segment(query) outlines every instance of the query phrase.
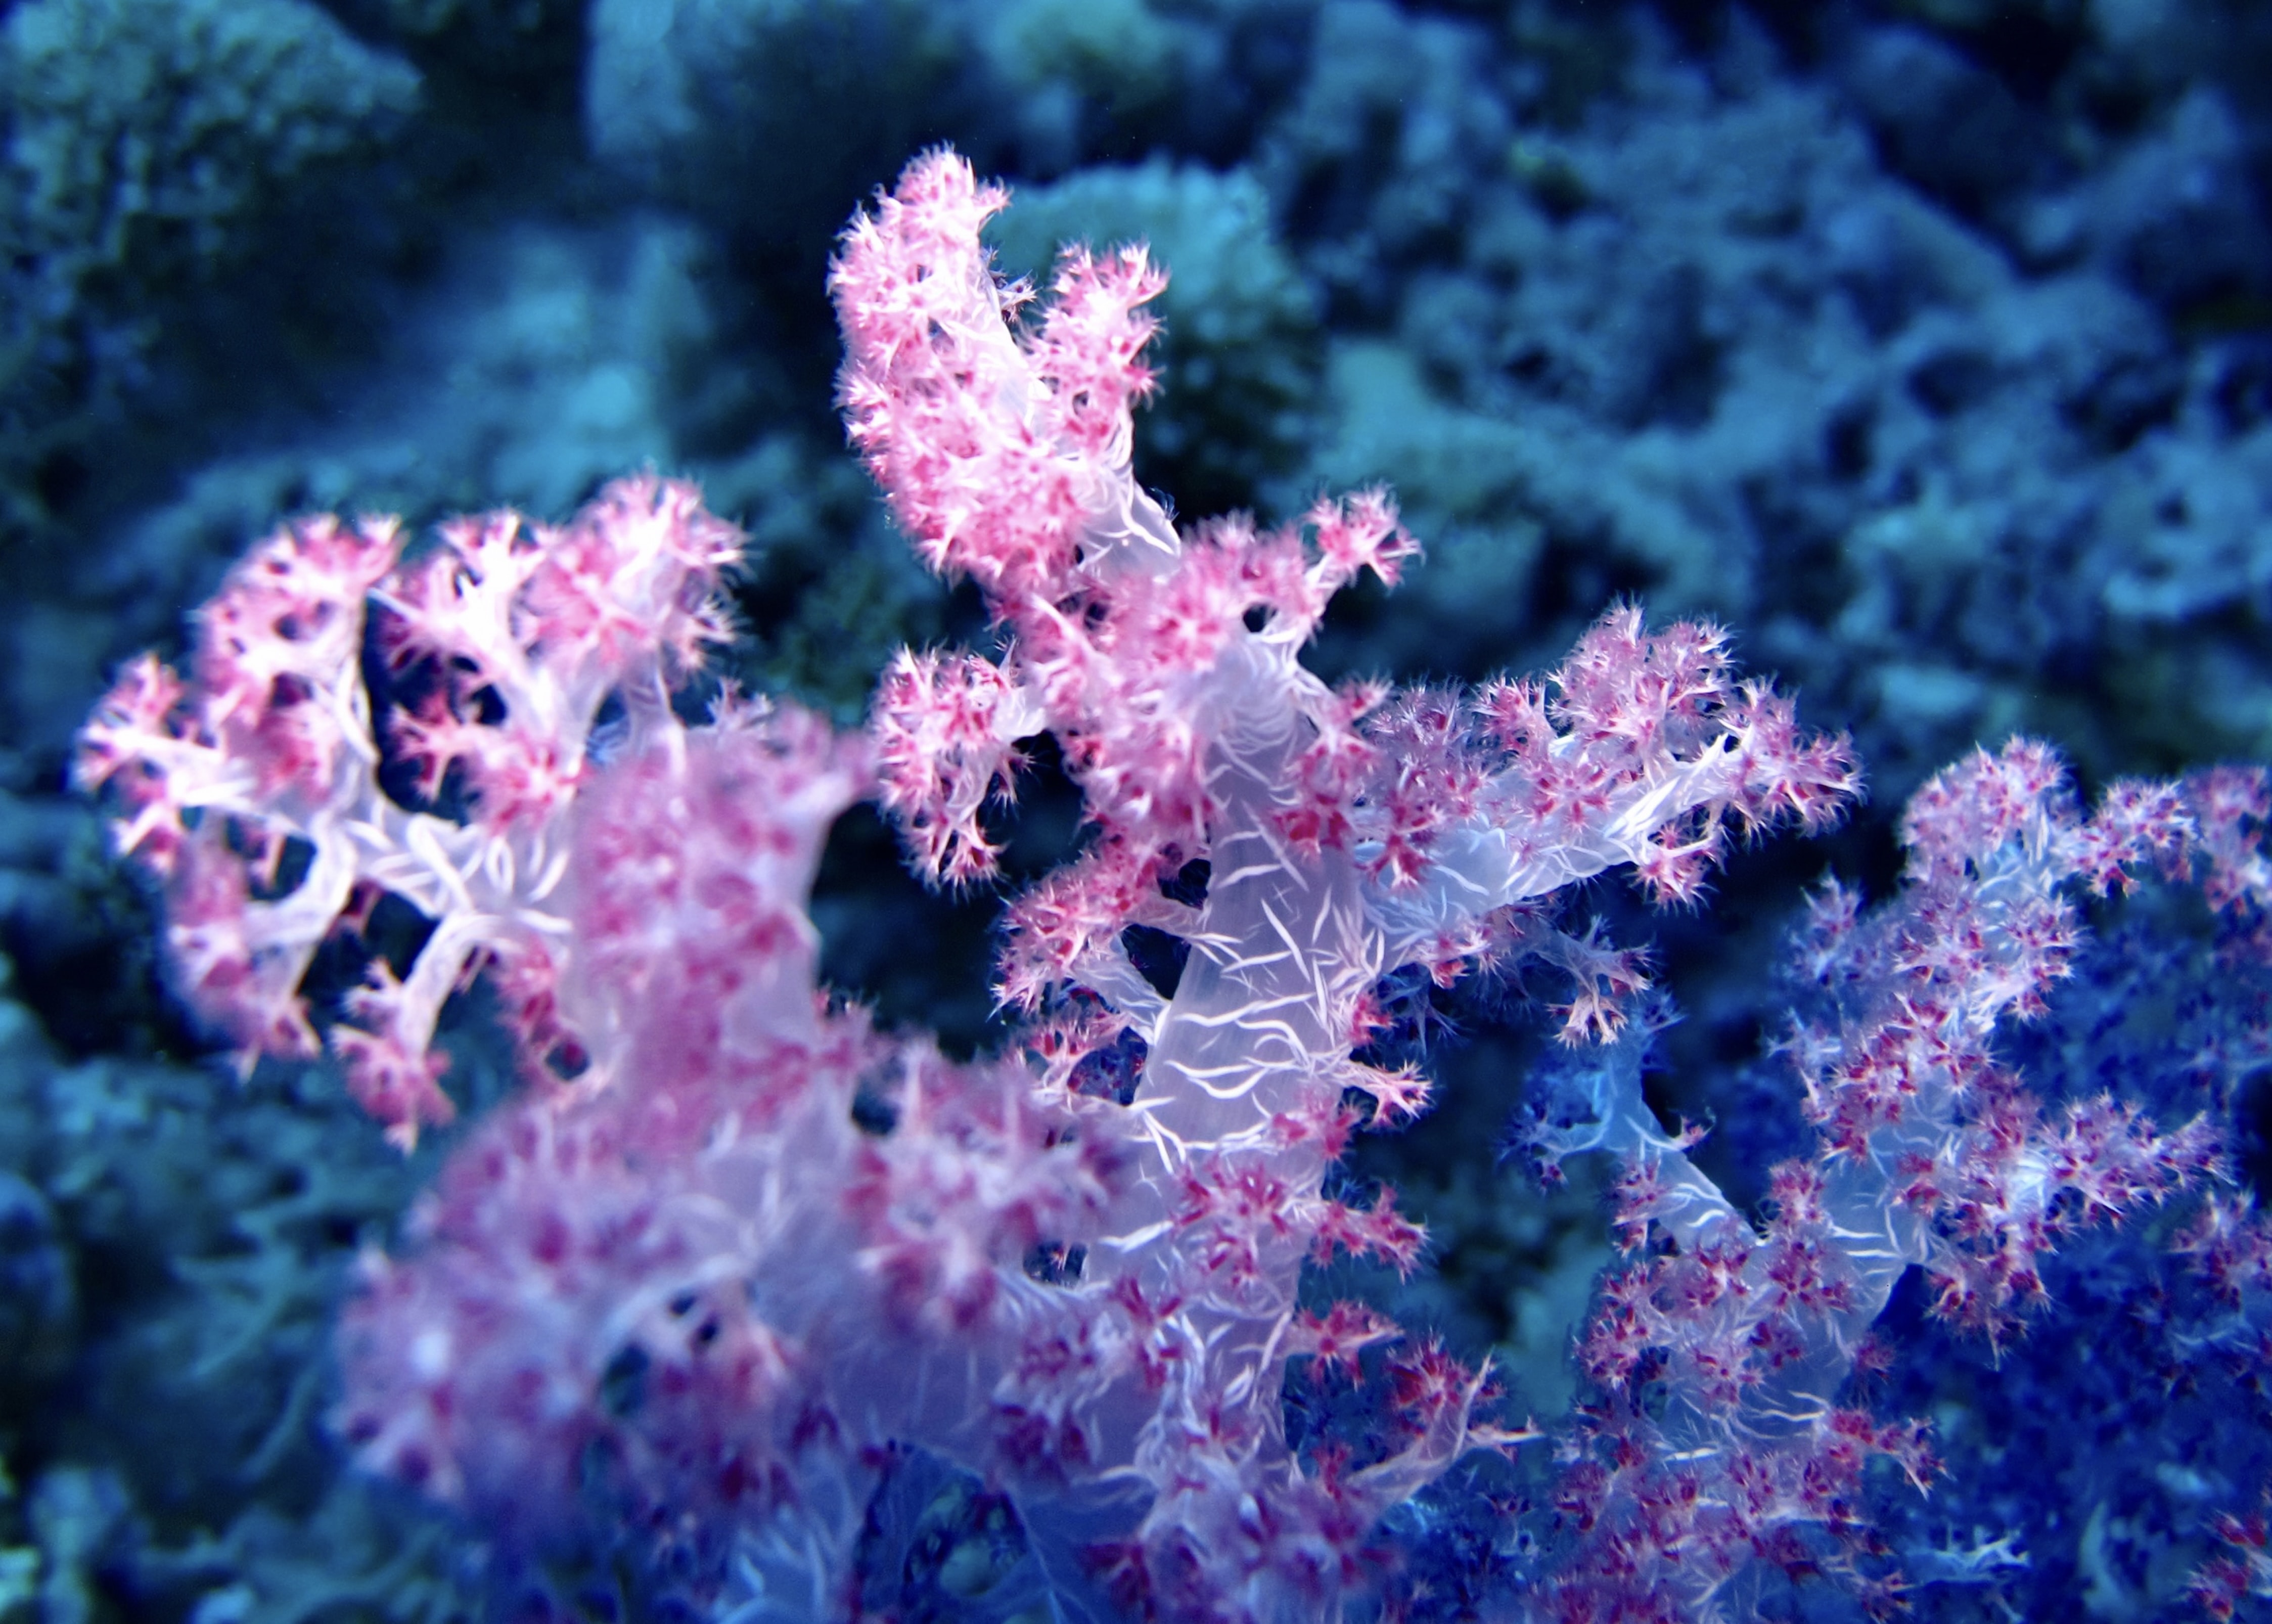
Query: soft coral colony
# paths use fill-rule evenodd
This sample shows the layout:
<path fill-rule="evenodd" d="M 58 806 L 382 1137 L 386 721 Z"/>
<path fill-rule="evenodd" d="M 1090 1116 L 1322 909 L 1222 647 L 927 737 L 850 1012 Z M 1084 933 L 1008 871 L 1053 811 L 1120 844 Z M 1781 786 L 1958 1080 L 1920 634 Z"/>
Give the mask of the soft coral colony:
<path fill-rule="evenodd" d="M 1278 531 L 1228 518 L 1180 531 L 1129 472 L 1157 273 L 1140 249 L 1066 254 L 1040 309 L 992 275 L 979 229 L 1006 198 L 936 152 L 848 231 L 833 269 L 850 434 L 929 565 L 977 583 L 995 626 L 992 651 L 903 653 L 862 733 L 730 691 L 692 726 L 684 693 L 729 627 L 717 595 L 740 540 L 680 484 L 624 480 L 559 529 L 504 515 L 456 522 L 421 557 L 385 522 L 297 521 L 248 557 L 204 615 L 189 677 L 134 665 L 85 731 L 78 772 L 120 803 L 119 841 L 163 875 L 180 988 L 247 1056 L 335 1052 L 357 1097 L 404 1143 L 451 1113 L 434 1028 L 451 992 L 488 976 L 529 1081 L 458 1146 L 393 1257 L 373 1256 L 341 1325 L 339 1430 L 362 1463 L 454 1504 L 506 1545 L 542 1552 L 606 1523 L 683 1603 L 734 1618 L 856 1615 L 879 1498 L 918 1459 L 968 1471 L 1008 1498 L 1029 1553 L 1027 1599 L 1066 1618 L 1316 1619 L 1400 1593 L 1382 1518 L 1473 1450 L 1514 1450 L 1536 1435 L 1498 1422 L 1488 1378 L 1362 1306 L 1303 1306 L 1304 1266 L 1346 1252 L 1415 1268 L 1424 1237 L 1387 1194 L 1351 1197 L 1332 1176 L 1354 1133 L 1424 1111 L 1426 1080 L 1371 1060 L 1385 977 L 1533 967 L 1558 996 L 1564 1041 L 1599 1058 L 1541 1093 L 1525 1134 L 1543 1164 L 1591 1148 L 1619 1156 L 1619 1225 L 1638 1256 L 1605 1285 L 1579 1354 L 1594 1396 L 1557 1440 L 1551 1535 L 1501 1607 L 1555 1616 L 1706 1617 L 1739 1613 L 1754 1571 L 1820 1570 L 1877 1600 L 1898 1590 L 1856 1510 L 1864 1465 L 1887 1456 L 1923 1484 L 1935 1470 L 1921 1432 L 1841 1403 L 1851 1366 L 1904 1270 L 1928 1270 L 1950 1314 L 2000 1334 L 2040 1290 L 2034 1261 L 2064 1232 L 2221 1174 L 2212 1111 L 2166 1130 L 2111 1098 L 2046 1117 L 1991 1049 L 1999 1021 L 2035 1008 L 2074 949 L 2074 891 L 2202 865 L 2220 903 L 2253 921 L 2266 893 L 2259 777 L 2119 786 L 2085 817 L 2045 751 L 2020 744 L 1944 774 L 1911 808 L 1910 889 L 1874 915 L 1826 892 L 1802 947 L 1827 1013 L 1792 1034 L 1817 1145 L 1775 1172 L 1771 1222 L 1746 1218 L 1657 1124 L 1639 1089 L 1640 960 L 1557 919 L 1571 887 L 1623 867 L 1658 900 L 1689 902 L 1727 843 L 1782 823 L 1823 828 L 1857 790 L 1844 743 L 1802 732 L 1769 685 L 1738 678 L 1716 631 L 1612 610 L 1551 677 L 1461 691 L 1324 685 L 1298 661 L 1331 597 L 1368 569 L 1392 584 L 1416 550 L 1382 492 L 1325 501 Z M 825 992 L 806 900 L 832 820 L 864 797 L 891 814 L 927 878 L 965 886 L 996 872 L 985 811 L 1017 794 L 1021 742 L 1052 735 L 1087 815 L 1079 855 L 1010 903 L 997 989 L 1019 1035 L 996 1059 L 958 1064 Z M 314 955 L 391 895 L 432 924 L 412 959 L 374 969 L 323 1032 L 304 996 Z M 1381 1374 L 1386 1407 L 1360 1435 L 1289 1442 L 1281 1392 Z M 1166 933 L 1188 954 L 1169 992 L 1130 954 L 1131 926 Z M 2252 1255 L 2253 1217 L 2217 1206 L 2219 1257 Z"/>

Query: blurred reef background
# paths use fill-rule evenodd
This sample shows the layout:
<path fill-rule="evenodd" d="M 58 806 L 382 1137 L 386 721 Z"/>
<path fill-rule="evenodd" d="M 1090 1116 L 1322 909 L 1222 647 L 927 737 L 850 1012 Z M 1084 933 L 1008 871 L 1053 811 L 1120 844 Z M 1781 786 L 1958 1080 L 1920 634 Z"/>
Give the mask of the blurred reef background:
<path fill-rule="evenodd" d="M 2272 5 L 2247 0 L 0 0 L 0 1622 L 286 1624 L 509 1616 L 477 1534 L 343 1471 L 325 1436 L 327 1325 L 360 1246 L 386 1238 L 446 1143 L 399 1158 L 318 1067 L 268 1066 L 240 1083 L 168 1000 L 146 890 L 108 859 L 99 815 L 64 788 L 72 731 L 124 656 L 183 649 L 188 614 L 279 518 L 317 509 L 400 512 L 414 524 L 504 504 L 560 519 L 612 475 L 646 465 L 692 477 L 752 535 L 737 671 L 853 719 L 895 645 L 982 635 L 975 600 L 921 573 L 841 441 L 824 276 L 834 232 L 921 146 L 950 140 L 1017 191 L 996 237 L 1005 268 L 1044 277 L 1058 241 L 1147 239 L 1166 266 L 1164 393 L 1139 422 L 1137 473 L 1183 514 L 1293 515 L 1321 488 L 1389 482 L 1429 557 L 1397 594 L 1349 594 L 1315 656 L 1321 670 L 1465 678 L 1547 666 L 1611 599 L 1716 619 L 1868 762 L 1873 801 L 1842 834 L 1740 859 L 1705 917 L 1655 921 L 1610 886 L 1595 901 L 1628 936 L 1651 936 L 1688 1018 L 1665 1038 L 1664 1104 L 1728 1124 L 1714 1171 L 1756 1200 L 1759 1149 L 1797 1120 L 1761 1051 L 1775 992 L 1759 978 L 1800 886 L 1831 866 L 1884 894 L 1899 804 L 1939 764 L 2021 730 L 2056 741 L 2086 783 L 2272 752 Z M 2126 1434 L 2121 1405 L 2170 1373 L 2117 1366 L 2137 1311 L 2112 1242 L 2054 1287 L 2084 1306 L 1996 1373 L 1977 1351 L 1889 1373 L 1888 1407 L 1935 1414 L 1968 1489 L 1884 1516 L 1922 1583 L 1920 1617 L 2187 1618 L 2183 1580 L 2208 1548 L 2199 1508 L 2253 1502 L 2272 1456 L 2261 1392 L 2201 1388 L 2193 1433 Z M 1446 1007 L 1439 1118 L 1364 1156 L 1438 1231 L 1437 1269 L 1398 1292 L 1398 1313 L 1506 1366 L 1518 1415 L 1569 1404 L 1564 1342 L 1609 1248 L 1592 1191 L 1541 1196 L 1486 1156 L 1539 1044 L 1482 1007 Z M 833 842 L 818 906 L 833 979 L 965 1050 L 985 1043 L 989 898 L 941 902 L 902 877 L 881 824 L 856 813 Z M 2029 1051 L 2048 1072 L 2127 1075 L 2216 1014 L 2177 1009 L 2150 1035 L 2094 1017 L 2199 961 L 2143 947 L 2101 959 Z M 1416 1533 L 1446 1617 L 1520 1552 Z M 910 1556 L 889 1608 L 901 1618 L 986 1616 L 983 1599 Z M 454 1016 L 468 1114 L 503 1087 L 475 994 Z M 1039 872 L 1074 838 L 1059 795 L 1017 830 L 1015 866 Z M 639 1588 L 595 1567 L 560 1605 L 597 1619 L 638 1615 Z M 2059 1415 L 2083 1416 L 2134 1458 L 2061 1466 Z M 2059 1369 L 2081 1338 L 2102 1351 L 2101 1387 Z M 2017 1528 L 2025 1576 L 1978 1553 Z M 1837 1617 L 1835 1598 L 1799 1592 L 1790 1617 Z"/>

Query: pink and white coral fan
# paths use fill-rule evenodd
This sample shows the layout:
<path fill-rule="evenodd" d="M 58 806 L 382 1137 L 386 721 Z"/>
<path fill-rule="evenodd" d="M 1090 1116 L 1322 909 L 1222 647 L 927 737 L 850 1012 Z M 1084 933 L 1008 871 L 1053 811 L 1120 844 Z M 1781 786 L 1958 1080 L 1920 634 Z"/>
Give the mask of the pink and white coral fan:
<path fill-rule="evenodd" d="M 1283 529 L 1226 519 L 1180 535 L 1128 466 L 1155 273 L 1140 251 L 1067 254 L 1037 318 L 991 275 L 978 229 L 1005 198 L 936 152 L 848 231 L 831 279 L 848 348 L 841 390 L 852 434 L 924 558 L 981 587 L 998 633 L 992 653 L 905 654 L 886 676 L 866 737 L 840 738 L 802 712 L 727 701 L 699 728 L 673 713 L 669 685 L 722 628 L 709 595 L 734 539 L 679 486 L 628 483 L 558 533 L 504 516 L 453 526 L 431 561 L 401 566 L 388 528 L 302 524 L 258 553 L 222 595 L 191 686 L 138 667 L 87 732 L 83 776 L 121 785 L 134 845 L 176 862 L 176 936 L 196 997 L 254 1047 L 306 1047 L 298 985 L 314 946 L 378 890 L 411 902 L 437 928 L 400 984 L 382 977 L 334 1039 L 374 1109 L 404 1138 L 444 1111 L 427 1045 L 441 998 L 475 962 L 497 970 L 533 1073 L 573 1072 L 478 1127 L 345 1318 L 340 1426 L 365 1461 L 460 1503 L 500 1531 L 542 1543 L 600 1511 L 699 1600 L 749 1618 L 848 1612 L 863 1515 L 893 1460 L 921 1450 L 1004 1486 L 1064 1617 L 1327 1618 L 1365 1577 L 1371 1525 L 1468 1449 L 1509 1441 L 1476 1414 L 1485 1379 L 1424 1348 L 1400 1359 L 1395 1421 L 1357 1457 L 1298 1458 L 1279 1400 L 1289 1358 L 1341 1369 L 1394 1329 L 1359 1309 L 1300 1310 L 1304 1265 L 1344 1250 L 1413 1267 L 1424 1238 L 1386 1196 L 1353 1204 L 1325 1188 L 1353 1129 L 1423 1110 L 1424 1081 L 1360 1063 L 1383 977 L 1536 956 L 1568 977 L 1573 1037 L 1611 1031 L 1640 975 L 1630 957 L 1554 929 L 1556 892 L 1623 864 L 1663 898 L 1687 899 L 1731 832 L 1833 819 L 1855 782 L 1842 743 L 1803 736 L 1770 688 L 1737 681 L 1718 632 L 1613 612 L 1551 677 L 1470 692 L 1325 685 L 1297 658 L 1333 595 L 1367 568 L 1391 581 L 1416 550 L 1382 492 L 1320 503 Z M 1092 826 L 1080 855 L 1012 902 L 998 990 L 1026 1023 L 1010 1054 L 967 1066 L 871 1029 L 818 990 L 806 897 L 829 820 L 863 793 L 878 798 L 932 879 L 972 884 L 994 872 L 984 810 L 1013 791 L 1024 740 L 1052 734 Z M 431 692 L 407 725 L 375 735 L 355 664 L 367 600 L 382 607 L 380 647 Z M 1124 944 L 1140 924 L 1177 939 L 1189 955 L 1172 990 L 1147 980 Z M 387 751 L 415 766 L 430 811 L 405 811 L 380 786 Z M 278 856 L 296 841 L 315 853 L 296 888 Z"/>
<path fill-rule="evenodd" d="M 255 548 L 202 611 L 189 684 L 147 655 L 131 666 L 83 730 L 75 777 L 83 787 L 109 786 L 126 810 L 117 842 L 167 877 L 170 953 L 186 1001 L 253 1059 L 314 1053 L 318 1043 L 300 988 L 317 949 L 333 932 L 353 928 L 382 892 L 411 902 L 435 925 L 408 974 L 397 980 L 382 960 L 353 1002 L 355 1021 L 329 1035 L 358 1099 L 404 1144 L 452 1111 L 430 1044 L 443 1002 L 471 971 L 489 964 L 510 993 L 534 1064 L 547 1058 L 552 988 L 565 932 L 554 900 L 567 862 L 566 814 L 590 771 L 594 724 L 604 700 L 619 698 L 637 735 L 667 716 L 668 691 L 726 631 L 715 589 L 740 541 L 685 485 L 644 478 L 617 482 L 564 528 L 532 526 L 511 513 L 445 525 L 438 550 L 407 563 L 394 520 L 298 520 Z M 364 685 L 362 666 L 371 602 L 382 607 L 377 641 L 391 665 L 430 668 L 425 704 L 382 738 Z M 380 783 L 390 742 L 432 801 L 448 786 L 464 797 L 462 817 L 405 808 Z"/>
<path fill-rule="evenodd" d="M 1414 1081 L 1356 1062 L 1377 983 L 1409 965 L 1448 979 L 1470 962 L 1528 951 L 1572 971 L 1573 1028 L 1610 1024 L 1611 983 L 1631 983 L 1630 962 L 1555 933 L 1537 904 L 1566 885 L 1629 864 L 1663 896 L 1687 898 L 1729 827 L 1831 819 L 1855 782 L 1842 744 L 1801 736 L 1769 688 L 1736 683 L 1717 632 L 1689 625 L 1651 635 L 1634 610 L 1611 614 L 1551 679 L 1469 694 L 1326 687 L 1297 661 L 1332 595 L 1367 567 L 1391 581 L 1416 550 L 1381 492 L 1319 504 L 1294 525 L 1266 534 L 1237 519 L 1181 535 L 1130 475 L 1129 407 L 1152 383 L 1135 364 L 1160 281 L 1140 250 L 1065 255 L 1039 320 L 1014 326 L 1023 297 L 991 277 L 977 229 L 1007 199 L 946 153 L 919 159 L 875 213 L 855 223 L 831 277 L 848 348 L 841 392 L 852 430 L 904 527 L 936 567 L 975 579 L 1001 632 L 1002 654 L 906 661 L 883 689 L 875 722 L 887 804 L 935 878 L 983 875 L 992 857 L 978 814 L 988 795 L 1009 792 L 1016 740 L 1052 733 L 1095 830 L 1084 853 L 1013 903 L 999 985 L 1005 1003 L 1038 1014 L 1053 1088 L 1086 1046 L 1132 1033 L 1144 1056 L 1123 1171 L 1068 1299 L 1093 1304 L 1123 1343 L 1173 1354 L 1086 1370 L 1088 1396 L 1063 1412 L 1080 1449 L 1037 1463 L 1065 1478 L 1028 1526 L 1063 1567 L 1114 1524 L 1114 1584 L 1165 1612 L 1255 1616 L 1319 1606 L 1350 1578 L 1366 1524 L 1471 1444 L 1467 1393 L 1415 1415 L 1401 1448 L 1330 1484 L 1289 1455 L 1276 1400 L 1285 1356 L 1320 1334 L 1294 1304 L 1301 1262 L 1344 1245 L 1409 1267 L 1421 1238 L 1386 1201 L 1354 1211 L 1321 1194 L 1349 1131 L 1351 1089 L 1386 1121 L 1417 1108 Z M 1172 993 L 1154 988 L 1123 946 L 1132 924 L 1167 932 L 1189 949 Z"/>
<path fill-rule="evenodd" d="M 1999 1023 L 2039 1014 L 2081 932 L 2070 891 L 2127 888 L 2141 864 L 2179 873 L 2205 857 L 2211 895 L 2231 905 L 2256 895 L 2262 862 L 2237 826 L 2261 777 L 2222 771 L 2176 784 L 2119 782 L 2086 816 L 2051 750 L 2020 739 L 1945 769 L 1914 797 L 1902 825 L 1910 865 L 1901 896 L 1865 915 L 1851 891 L 1827 883 L 1796 942 L 1796 976 L 1812 1007 L 1782 1042 L 1817 1135 L 1812 1154 L 1773 1170 L 1769 1220 L 1756 1228 L 1662 1127 L 1642 1096 L 1637 1039 L 1571 1073 L 1559 1097 L 1537 1101 L 1530 1148 L 1550 1163 L 1579 1149 L 1607 1149 L 1619 1159 L 1618 1227 L 1637 1261 L 1606 1282 L 1578 1353 L 1596 1389 L 1566 1448 L 1556 1506 L 1572 1538 L 1551 1583 L 1573 1616 L 1670 1620 L 1748 1617 L 1763 1573 L 1836 1573 L 1875 1612 L 1898 1604 L 1902 1577 L 1873 1544 L 1860 1506 L 1863 1468 L 1887 1456 L 1922 1489 L 1936 1472 L 1922 1426 L 1880 1423 L 1839 1399 L 1902 1276 L 1920 1267 L 1944 1319 L 2000 1338 L 2045 1300 L 2039 1261 L 2074 1231 L 2168 1200 L 2222 1171 L 2221 1138 L 2205 1118 L 2164 1129 L 2111 1096 L 2074 1101 L 2052 1117 L 1994 1051 Z"/>

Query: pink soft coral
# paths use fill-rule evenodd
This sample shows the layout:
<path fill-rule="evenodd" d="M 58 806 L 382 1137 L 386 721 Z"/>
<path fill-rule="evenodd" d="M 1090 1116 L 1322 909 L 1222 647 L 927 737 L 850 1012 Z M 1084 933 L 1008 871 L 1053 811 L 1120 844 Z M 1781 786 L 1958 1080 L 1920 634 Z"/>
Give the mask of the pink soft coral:
<path fill-rule="evenodd" d="M 247 1066 L 260 1054 L 306 1055 L 318 1045 L 299 988 L 318 948 L 333 932 L 357 928 L 378 893 L 400 896 L 434 922 L 434 934 L 400 980 L 381 962 L 332 1039 L 358 1096 L 400 1143 L 452 1114 L 430 1038 L 448 993 L 483 963 L 500 967 L 531 1051 L 541 1062 L 554 1037 L 546 1028 L 565 929 L 554 902 L 566 859 L 566 814 L 589 775 L 594 726 L 603 701 L 620 696 L 638 733 L 667 721 L 669 685 L 726 632 L 716 587 L 741 542 L 685 485 L 639 477 L 613 483 L 566 528 L 534 527 L 511 513 L 451 523 L 436 551 L 407 563 L 394 520 L 310 519 L 287 526 L 251 552 L 203 611 L 188 684 L 148 656 L 131 665 L 83 731 L 75 776 L 83 787 L 109 786 L 126 811 L 117 841 L 168 878 L 169 941 L 186 999 L 237 1044 Z M 436 679 L 424 707 L 383 738 L 364 687 L 362 661 L 373 603 L 382 647 L 397 669 L 425 662 Z M 406 809 L 379 782 L 389 742 L 432 798 L 456 783 L 469 805 L 463 819 Z M 288 861 L 306 865 L 290 887 L 277 884 Z"/>
<path fill-rule="evenodd" d="M 936 152 L 847 233 L 831 278 L 848 348 L 841 392 L 852 434 L 926 560 L 977 581 L 1000 634 L 991 654 L 904 655 L 887 674 L 867 737 L 844 739 L 796 710 L 727 702 L 700 728 L 674 714 L 669 686 L 723 630 L 713 594 L 736 539 L 681 486 L 630 482 L 557 532 L 504 514 L 445 528 L 442 551 L 405 566 L 390 526 L 298 525 L 256 555 L 218 599 L 192 685 L 138 666 L 87 731 L 82 776 L 121 786 L 128 842 L 168 865 L 190 991 L 251 1051 L 307 1047 L 298 984 L 316 944 L 390 891 L 436 922 L 401 980 L 377 976 L 333 1044 L 397 1138 L 447 1112 L 430 1044 L 442 998 L 476 965 L 495 971 L 532 1072 L 559 1077 L 475 1131 L 418 1215 L 404 1256 L 373 1260 L 343 1328 L 344 1429 L 366 1460 L 541 1540 L 599 1498 L 719 1601 L 807 1614 L 841 1605 L 863 1514 L 895 1448 L 916 1447 L 1005 1485 L 1062 1609 L 1199 1618 L 1326 1616 L 1366 1577 L 1372 1524 L 1468 1449 L 1509 1441 L 1476 1412 L 1486 1382 L 1431 1345 L 1396 1355 L 1392 1436 L 1362 1463 L 1291 1449 L 1277 1396 L 1289 1357 L 1342 1366 L 1394 1331 L 1359 1309 L 1302 1310 L 1304 1266 L 1345 1251 L 1414 1268 L 1425 1238 L 1387 1194 L 1352 1202 L 1326 1190 L 1360 1114 L 1390 1124 L 1423 1109 L 1422 1078 L 1361 1063 L 1384 977 L 1534 954 L 1568 976 L 1573 1037 L 1611 1032 L 1642 978 L 1632 956 L 1553 927 L 1554 894 L 1620 864 L 1683 901 L 1734 828 L 1828 820 L 1855 785 L 1843 743 L 1804 736 L 1767 686 L 1737 680 L 1717 632 L 1613 611 L 1547 681 L 1466 692 L 1323 684 L 1299 660 L 1331 597 L 1367 569 L 1392 583 L 1416 551 L 1385 492 L 1324 500 L 1281 529 L 1228 518 L 1181 535 L 1129 470 L 1157 273 L 1140 251 L 1067 254 L 1036 319 L 991 274 L 977 232 L 1005 196 Z M 985 807 L 1013 791 L 1021 740 L 1051 733 L 1094 829 L 1082 854 L 1013 902 L 999 989 L 1027 1024 L 1002 1059 L 950 1065 L 923 1042 L 884 1037 L 820 993 L 806 897 L 829 821 L 873 792 L 930 879 L 968 885 L 994 872 Z M 375 731 L 357 667 L 371 602 L 381 650 L 424 702 L 402 725 Z M 1172 991 L 1147 980 L 1125 946 L 1136 924 L 1179 939 L 1189 956 Z M 433 810 L 406 810 L 379 788 L 391 747 Z M 267 879 L 295 842 L 314 854 L 296 888 Z M 601 760 L 594 729 L 611 695 L 623 715 Z"/>

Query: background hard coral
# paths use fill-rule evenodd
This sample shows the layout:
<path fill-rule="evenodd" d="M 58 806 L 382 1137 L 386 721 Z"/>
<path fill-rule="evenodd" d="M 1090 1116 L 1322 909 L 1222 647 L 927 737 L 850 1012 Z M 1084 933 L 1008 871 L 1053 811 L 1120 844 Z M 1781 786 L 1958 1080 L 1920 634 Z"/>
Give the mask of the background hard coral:
<path fill-rule="evenodd" d="M 367 49 L 318 8 L 293 0 L 206 4 L 202 0 L 36 0 L 11 8 L 0 27 L 0 113 L 6 128 L 5 189 L 0 215 L 10 330 L 0 370 L 0 410 L 10 447 L 4 483 L 12 532 L 37 520 L 38 481 L 56 458 L 82 461 L 87 439 L 145 387 L 161 327 L 188 320 L 196 301 L 245 274 L 279 226 L 306 231 L 325 173 L 368 158 L 392 137 L 417 105 L 418 77 L 405 63 Z"/>

